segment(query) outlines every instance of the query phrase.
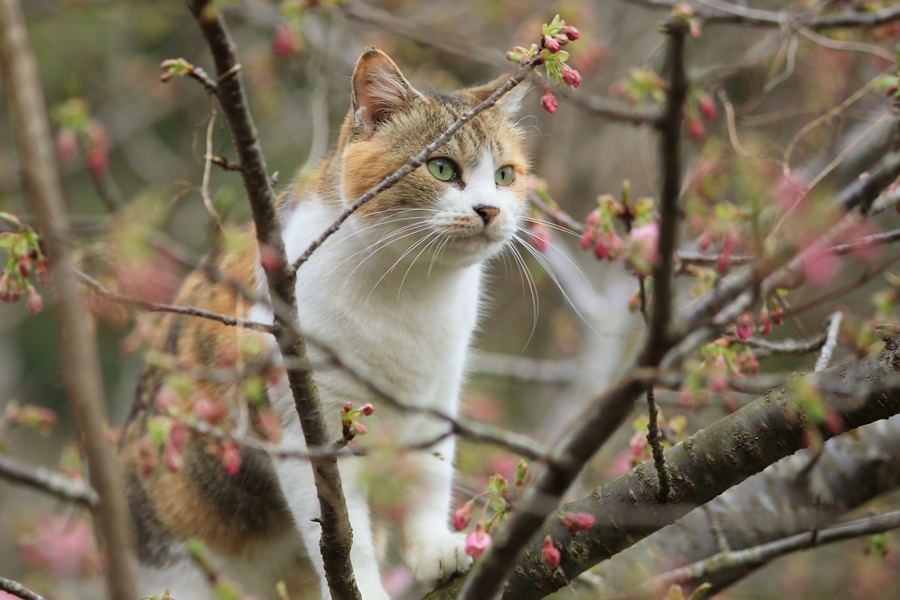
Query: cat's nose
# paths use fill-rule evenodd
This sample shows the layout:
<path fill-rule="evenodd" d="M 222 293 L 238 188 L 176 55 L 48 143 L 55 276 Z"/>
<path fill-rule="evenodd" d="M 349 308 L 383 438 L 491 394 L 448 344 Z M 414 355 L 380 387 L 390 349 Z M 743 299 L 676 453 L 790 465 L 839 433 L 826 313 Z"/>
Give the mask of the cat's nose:
<path fill-rule="evenodd" d="M 481 218 L 485 226 L 489 225 L 494 218 L 500 211 L 500 209 L 494 206 L 481 204 L 473 207 L 473 209 Z"/>

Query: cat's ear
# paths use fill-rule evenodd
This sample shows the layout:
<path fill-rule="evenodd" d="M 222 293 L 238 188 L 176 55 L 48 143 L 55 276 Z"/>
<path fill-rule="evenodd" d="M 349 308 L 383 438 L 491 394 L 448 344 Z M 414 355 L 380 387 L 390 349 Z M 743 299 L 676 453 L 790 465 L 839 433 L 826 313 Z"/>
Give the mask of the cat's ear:
<path fill-rule="evenodd" d="M 420 95 L 407 81 L 395 63 L 383 52 L 374 48 L 370 48 L 364 52 L 357 62 L 352 78 L 352 102 L 354 118 L 365 126 L 366 131 L 373 131 L 396 112 Z"/>
<path fill-rule="evenodd" d="M 501 111 L 506 117 L 511 119 L 515 118 L 521 109 L 524 97 L 530 90 L 532 86 L 527 82 L 523 82 L 514 87 L 497 101 L 495 108 Z M 472 95 L 476 104 L 480 103 L 486 99 L 506 82 L 510 77 L 506 75 L 502 75 L 496 79 L 486 84 L 468 90 Z"/>

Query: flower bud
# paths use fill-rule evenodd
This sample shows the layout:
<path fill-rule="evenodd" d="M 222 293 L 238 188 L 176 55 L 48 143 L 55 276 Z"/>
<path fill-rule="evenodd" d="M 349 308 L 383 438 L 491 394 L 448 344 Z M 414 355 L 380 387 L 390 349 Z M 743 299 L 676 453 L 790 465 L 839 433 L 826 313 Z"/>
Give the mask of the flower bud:
<path fill-rule="evenodd" d="M 491 545 L 492 539 L 489 533 L 487 533 L 483 524 L 479 523 L 474 531 L 467 536 L 465 543 L 465 553 L 473 559 L 477 559 L 481 557 L 486 549 Z"/>
<path fill-rule="evenodd" d="M 363 415 L 368 416 L 372 415 L 375 411 L 375 407 L 370 403 L 366 403 L 360 409 Z"/>
<path fill-rule="evenodd" d="M 736 324 L 736 336 L 739 341 L 744 342 L 748 341 L 752 335 L 754 328 L 753 318 L 749 311 L 745 311 L 739 317 Z"/>
<path fill-rule="evenodd" d="M 567 512 L 562 515 L 560 520 L 565 528 L 572 533 L 588 530 L 595 525 L 595 517 L 587 513 L 573 513 Z"/>
<path fill-rule="evenodd" d="M 561 70 L 562 74 L 562 78 L 565 83 L 575 88 L 579 86 L 581 82 L 581 75 L 577 70 L 573 69 L 567 65 L 563 65 Z"/>
<path fill-rule="evenodd" d="M 240 451 L 235 442 L 230 440 L 223 443 L 221 450 L 220 463 L 229 477 L 234 477 L 238 474 L 241 464 L 241 458 Z"/>
<path fill-rule="evenodd" d="M 702 94 L 698 101 L 698 106 L 703 117 L 710 121 L 715 120 L 717 115 L 716 107 L 712 98 L 707 94 Z"/>
<path fill-rule="evenodd" d="M 473 506 L 473 499 L 464 504 L 464 506 L 459 509 L 454 513 L 453 520 L 454 529 L 457 531 L 462 531 L 468 524 L 471 518 Z"/>
<path fill-rule="evenodd" d="M 559 565 L 561 560 L 561 553 L 554 545 L 552 539 L 549 534 L 545 538 L 544 546 L 542 549 L 542 558 L 546 565 L 552 569 L 556 569 Z"/>
<path fill-rule="evenodd" d="M 553 53 L 557 53 L 560 49 L 560 45 L 556 38 L 548 35 L 543 36 L 543 47 Z"/>
<path fill-rule="evenodd" d="M 694 117 L 689 117 L 686 121 L 686 129 L 689 137 L 695 141 L 701 141 L 705 133 L 705 129 L 702 122 L 698 119 Z"/>
<path fill-rule="evenodd" d="M 556 98 L 548 88 L 544 93 L 541 98 L 541 107 L 546 111 L 552 115 L 557 109 L 558 103 Z"/>
<path fill-rule="evenodd" d="M 566 25 L 561 28 L 561 33 L 567 37 L 571 41 L 577 41 L 580 37 L 580 33 L 576 27 L 568 25 Z"/>

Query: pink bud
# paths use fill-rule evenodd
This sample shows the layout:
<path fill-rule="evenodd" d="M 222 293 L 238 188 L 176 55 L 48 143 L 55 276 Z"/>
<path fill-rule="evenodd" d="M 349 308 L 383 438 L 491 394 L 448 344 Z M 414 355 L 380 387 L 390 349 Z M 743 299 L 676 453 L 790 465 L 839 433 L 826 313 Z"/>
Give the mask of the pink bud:
<path fill-rule="evenodd" d="M 558 104 L 557 99 L 548 88 L 544 93 L 541 98 L 541 105 L 544 110 L 551 114 L 552 114 L 557 110 Z"/>
<path fill-rule="evenodd" d="M 360 409 L 363 415 L 368 416 L 372 415 L 375 411 L 375 407 L 370 403 L 366 403 Z"/>
<path fill-rule="evenodd" d="M 686 122 L 686 130 L 691 139 L 695 141 L 701 141 L 705 133 L 705 129 L 702 122 L 698 119 L 693 117 L 689 117 Z"/>
<path fill-rule="evenodd" d="M 165 443 L 164 458 L 164 464 L 169 471 L 173 473 L 178 473 L 181 469 L 183 465 L 183 456 L 182 449 L 179 448 L 170 440 Z"/>
<path fill-rule="evenodd" d="M 698 106 L 703 117 L 710 121 L 715 120 L 717 115 L 717 112 L 715 104 L 712 98 L 707 94 L 701 94 L 698 101 Z"/>
<path fill-rule="evenodd" d="M 266 273 L 274 273 L 278 271 L 280 267 L 280 259 L 278 253 L 270 246 L 266 244 L 260 244 L 259 249 L 259 257 L 260 263 Z"/>
<path fill-rule="evenodd" d="M 567 65 L 562 65 L 562 78 L 565 83 L 575 88 L 579 86 L 581 82 L 581 77 L 580 73 L 576 70 L 571 68 Z"/>
<path fill-rule="evenodd" d="M 225 417 L 226 409 L 223 404 L 205 395 L 201 395 L 194 403 L 194 412 L 200 419 L 212 425 L 216 425 Z"/>
<path fill-rule="evenodd" d="M 595 231 L 589 227 L 583 232 L 581 239 L 581 246 L 582 250 L 586 250 L 592 246 L 594 242 Z"/>
<path fill-rule="evenodd" d="M 562 514 L 561 521 L 564 527 L 569 531 L 573 533 L 587 530 L 591 528 L 595 525 L 595 517 L 587 513 L 567 513 Z"/>
<path fill-rule="evenodd" d="M 46 257 L 42 256 L 37 260 L 36 274 L 41 285 L 46 287 L 49 283 L 49 271 L 47 262 Z"/>
<path fill-rule="evenodd" d="M 552 539 L 549 534 L 545 538 L 544 546 L 542 550 L 542 557 L 544 561 L 551 569 L 555 569 L 559 566 L 561 559 L 561 553 L 554 545 Z"/>
<path fill-rule="evenodd" d="M 818 287 L 824 287 L 830 284 L 838 274 L 840 267 L 840 262 L 833 252 L 824 244 L 820 241 L 816 240 L 810 244 L 806 250 L 801 255 L 801 263 L 803 273 L 812 285 Z"/>
<path fill-rule="evenodd" d="M 752 316 L 748 311 L 746 311 L 740 315 L 736 324 L 736 336 L 739 341 L 744 342 L 748 341 L 752 335 L 754 328 Z"/>
<path fill-rule="evenodd" d="M 30 314 L 37 314 L 42 309 L 43 303 L 43 299 L 36 289 L 30 285 L 27 288 L 26 307 Z"/>
<path fill-rule="evenodd" d="M 168 413 L 175 404 L 176 398 L 174 391 L 169 387 L 163 386 L 157 393 L 154 399 L 154 405 L 156 409 L 162 413 Z"/>
<path fill-rule="evenodd" d="M 466 537 L 465 546 L 465 553 L 473 559 L 477 559 L 481 557 L 487 548 L 491 545 L 492 541 L 490 534 L 486 532 L 483 524 L 479 523 L 474 531 Z"/>
<path fill-rule="evenodd" d="M 719 276 L 724 276 L 728 272 L 730 265 L 731 260 L 730 253 L 726 248 L 719 256 L 716 262 L 715 268 L 716 272 Z"/>
<path fill-rule="evenodd" d="M 361 422 L 356 421 L 352 423 L 351 428 L 355 435 L 364 435 L 368 433 L 367 428 Z"/>
<path fill-rule="evenodd" d="M 352 402 L 347 402 L 343 405 L 342 412 L 348 412 L 352 410 L 353 406 Z"/>
<path fill-rule="evenodd" d="M 471 500 L 463 504 L 465 505 L 456 511 L 453 516 L 453 523 L 455 531 L 463 531 L 470 521 L 473 507 L 473 501 Z"/>
<path fill-rule="evenodd" d="M 545 252 L 549 249 L 550 245 L 551 231 L 544 222 L 530 223 L 530 230 L 532 242 L 537 249 L 541 252 Z"/>
<path fill-rule="evenodd" d="M 713 374 L 710 378 L 710 387 L 714 393 L 720 393 L 724 392 L 727 388 L 728 384 L 728 380 L 726 374 L 721 372 L 718 372 Z"/>
<path fill-rule="evenodd" d="M 63 163 L 71 162 L 77 154 L 78 148 L 77 134 L 72 128 L 64 127 L 58 132 L 56 140 L 57 149 L 60 159 Z"/>
<path fill-rule="evenodd" d="M 272 42 L 272 49 L 274 54 L 282 58 L 290 58 L 298 54 L 300 49 L 300 42 L 296 34 L 287 23 L 282 23 L 275 31 Z"/>
<path fill-rule="evenodd" d="M 580 33 L 576 27 L 568 25 L 566 25 L 561 28 L 561 33 L 563 33 L 569 40 L 574 41 L 580 39 Z"/>
<path fill-rule="evenodd" d="M 88 141 L 88 146 L 85 152 L 85 159 L 89 170 L 94 178 L 98 178 L 102 177 L 107 173 L 109 166 L 109 160 L 108 156 L 110 141 L 108 133 L 104 125 L 94 120 L 90 125 L 87 131 Z"/>
<path fill-rule="evenodd" d="M 781 305 L 777 302 L 773 304 L 773 308 L 771 314 L 772 322 L 777 325 L 782 324 L 783 309 Z"/>
<path fill-rule="evenodd" d="M 551 53 L 555 53 L 559 52 L 560 48 L 560 44 L 554 37 L 550 36 L 544 36 L 543 41 L 543 47 L 550 51 Z"/>
<path fill-rule="evenodd" d="M 770 318 L 769 313 L 765 306 L 761 310 L 759 316 L 759 323 L 758 330 L 760 334 L 764 336 L 770 334 L 772 326 L 772 322 Z"/>
<path fill-rule="evenodd" d="M 239 447 L 232 441 L 230 440 L 223 443 L 221 450 L 220 463 L 228 476 L 233 477 L 238 474 L 241 464 L 241 457 Z"/>

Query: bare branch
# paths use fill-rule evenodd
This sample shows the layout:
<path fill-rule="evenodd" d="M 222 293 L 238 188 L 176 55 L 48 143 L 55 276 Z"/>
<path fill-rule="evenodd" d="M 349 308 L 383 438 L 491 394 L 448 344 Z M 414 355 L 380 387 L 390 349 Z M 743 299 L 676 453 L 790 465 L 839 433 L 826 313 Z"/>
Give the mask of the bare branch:
<path fill-rule="evenodd" d="M 24 600 L 46 600 L 45 598 L 37 594 L 26 588 L 17 582 L 6 578 L 0 577 L 0 590 Z"/>
<path fill-rule="evenodd" d="M 136 594 L 132 574 L 132 552 L 124 493 L 116 463 L 106 439 L 106 421 L 104 414 L 103 388 L 100 381 L 97 351 L 84 316 L 88 310 L 72 270 L 72 258 L 66 235 L 69 230 L 46 107 L 36 61 L 29 42 L 19 3 L 15 0 L 1 0 L 0 5 L 0 53 L 6 90 L 14 111 L 24 188 L 34 209 L 50 262 L 52 280 L 54 284 L 62 355 L 69 401 L 81 442 L 86 455 L 91 485 L 100 498 L 93 514 L 98 524 L 107 557 L 106 580 L 109 595 L 114 600 L 134 600 Z"/>
<path fill-rule="evenodd" d="M 326 447 L 331 443 L 318 391 L 313 378 L 304 340 L 298 334 L 295 300 L 296 275 L 287 261 L 280 224 L 275 211 L 275 198 L 265 162 L 248 107 L 238 63 L 234 53 L 234 45 L 217 6 L 208 0 L 190 0 L 189 6 L 208 44 L 216 66 L 218 100 L 229 122 L 244 184 L 253 215 L 258 243 L 267 246 L 277 258 L 279 267 L 266 271 L 268 290 L 274 304 L 283 303 L 286 311 L 275 311 L 275 324 L 280 330 L 275 338 L 286 361 L 295 361 L 295 366 L 286 372 L 307 446 Z M 351 600 L 360 598 L 350 560 L 352 533 L 336 458 L 313 459 L 313 470 L 321 514 L 322 533 L 320 543 L 329 590 L 333 596 Z"/>
<path fill-rule="evenodd" d="M 839 311 L 832 314 L 828 319 L 828 326 L 825 341 L 818 359 L 814 368 L 815 371 L 822 371 L 826 369 L 832 357 L 836 347 L 843 317 L 843 313 Z"/>
<path fill-rule="evenodd" d="M 273 334 L 277 331 L 275 326 L 208 311 L 191 306 L 180 306 L 153 302 L 137 297 L 124 294 L 107 289 L 100 282 L 78 269 L 74 269 L 76 276 L 86 285 L 96 293 L 113 301 L 143 309 L 152 312 L 164 312 L 198 317 L 215 321 L 225 325 L 239 327 Z"/>
<path fill-rule="evenodd" d="M 81 481 L 75 481 L 57 472 L 41 467 L 27 464 L 8 456 L 0 455 L 0 478 L 16 484 L 20 484 L 47 494 L 68 502 L 73 502 L 88 508 L 96 508 L 98 501 L 96 493 Z"/>

